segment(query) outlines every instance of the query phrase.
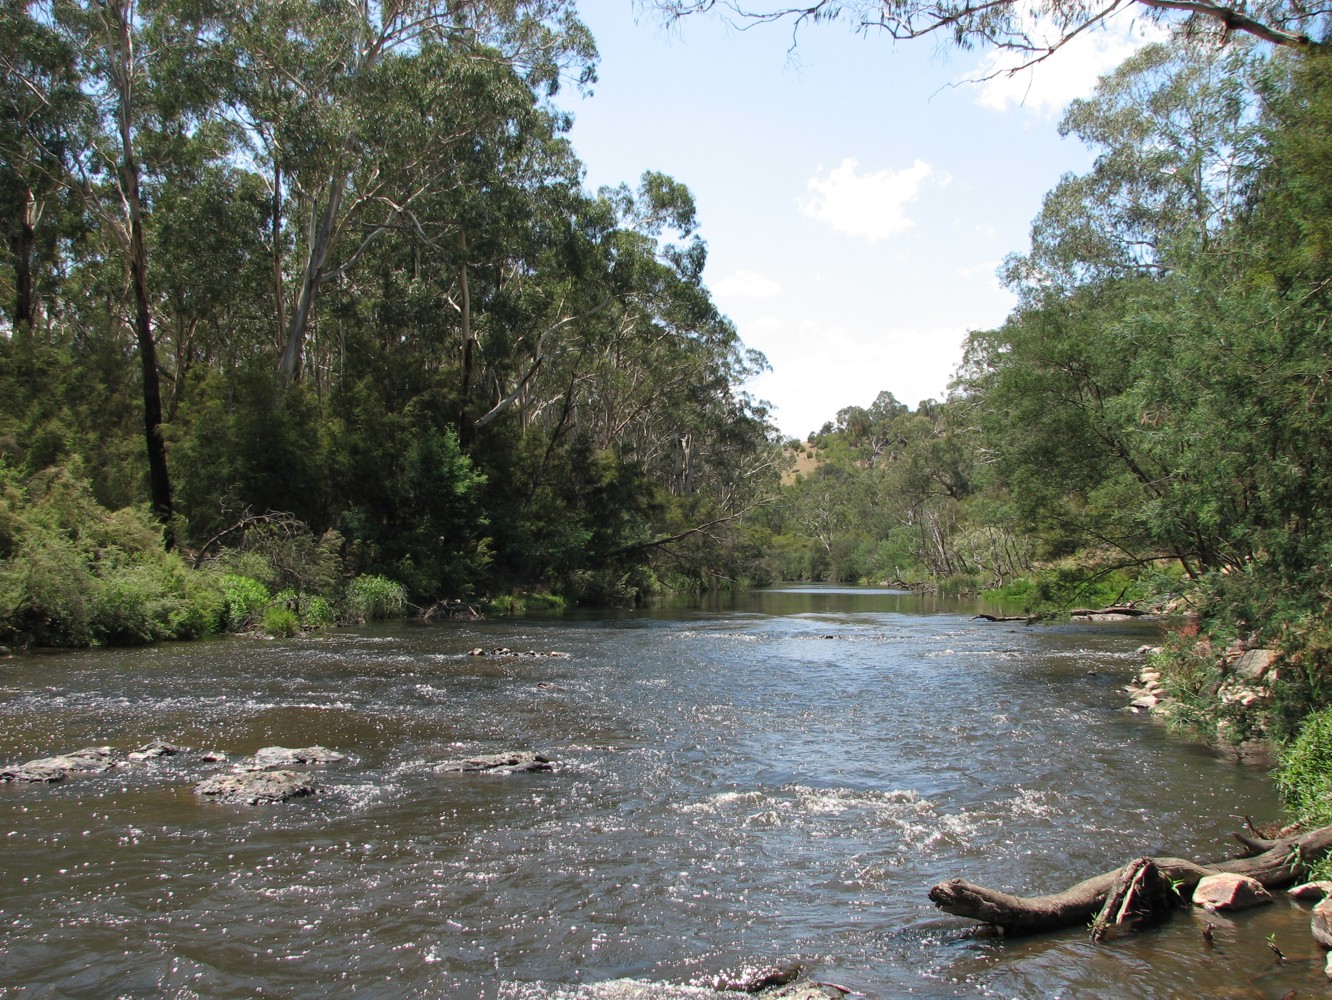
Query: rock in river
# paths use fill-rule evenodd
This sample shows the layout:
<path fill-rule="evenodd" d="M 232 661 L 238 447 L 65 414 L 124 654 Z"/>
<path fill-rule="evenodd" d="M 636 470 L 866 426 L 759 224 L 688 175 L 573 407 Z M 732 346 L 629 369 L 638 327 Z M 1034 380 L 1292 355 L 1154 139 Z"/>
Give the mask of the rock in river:
<path fill-rule="evenodd" d="M 283 802 L 289 799 L 314 794 L 318 789 L 308 773 L 285 770 L 253 771 L 216 775 L 198 784 L 195 788 L 196 795 L 208 797 L 223 803 L 257 805 Z"/>
<path fill-rule="evenodd" d="M 117 752 L 108 746 L 86 748 L 73 753 L 34 760 L 13 768 L 0 771 L 0 781 L 62 782 L 68 774 L 89 773 L 99 773 L 117 765 Z"/>
<path fill-rule="evenodd" d="M 128 754 L 128 759 L 134 761 L 143 761 L 186 753 L 189 748 L 160 741 L 155 741 L 138 748 Z"/>
<path fill-rule="evenodd" d="M 314 766 L 322 766 L 343 762 L 348 759 L 345 755 L 321 746 L 314 746 L 303 748 L 290 748 L 278 746 L 260 748 L 254 755 L 253 764 L 255 768 L 289 767 L 301 765 Z"/>
<path fill-rule="evenodd" d="M 553 770 L 553 764 L 549 758 L 541 754 L 527 751 L 511 751 L 494 754 L 484 755 L 463 759 L 446 761 L 436 764 L 433 769 L 437 772 L 484 772 L 502 774 Z"/>

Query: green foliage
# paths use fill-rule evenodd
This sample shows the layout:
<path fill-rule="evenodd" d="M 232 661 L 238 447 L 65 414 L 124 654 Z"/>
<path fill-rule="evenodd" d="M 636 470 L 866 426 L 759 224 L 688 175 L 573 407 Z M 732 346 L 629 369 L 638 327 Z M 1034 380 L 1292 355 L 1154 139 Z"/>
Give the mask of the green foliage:
<path fill-rule="evenodd" d="M 516 616 L 535 612 L 540 613 L 561 612 L 567 609 L 569 601 L 558 594 L 522 592 L 501 595 L 483 605 L 487 613 L 508 616 Z"/>
<path fill-rule="evenodd" d="M 1299 820 L 1312 826 L 1321 826 L 1332 822 L 1332 709 L 1325 709 L 1309 715 L 1302 724 L 1296 737 L 1279 751 L 1277 768 L 1274 773 L 1276 784 L 1287 806 Z"/>
<path fill-rule="evenodd" d="M 270 601 L 270 592 L 263 583 L 250 577 L 233 574 L 224 574 L 220 582 L 224 600 L 224 615 L 221 623 L 222 631 L 239 632 L 251 627 L 259 620 Z"/>
<path fill-rule="evenodd" d="M 1068 610 L 1074 607 L 1102 607 L 1139 600 L 1146 596 L 1135 579 L 1119 569 L 1108 570 L 1073 562 L 1067 562 L 1037 573 L 1033 609 L 1050 608 L 1060 610 Z"/>
<path fill-rule="evenodd" d="M 380 575 L 361 575 L 353 579 L 348 586 L 345 604 L 348 615 L 353 621 L 370 621 L 399 617 L 405 612 L 407 605 L 407 591 L 402 584 Z"/>
<path fill-rule="evenodd" d="M 317 629 L 331 626 L 337 624 L 337 613 L 332 604 L 324 597 L 315 595 L 302 600 L 300 612 L 300 623 L 303 628 L 310 629 Z"/>
<path fill-rule="evenodd" d="M 16 471 L 0 466 L 0 635 L 6 642 L 39 645 L 131 644 L 197 636 L 209 628 L 207 591 L 197 587 L 179 556 L 163 551 L 161 528 L 144 509 L 107 510 L 95 501 L 77 464 L 49 469 L 25 480 Z"/>
<path fill-rule="evenodd" d="M 300 619 L 295 612 L 285 607 L 275 604 L 266 608 L 263 613 L 262 629 L 268 635 L 277 638 L 290 638 L 301 634 L 302 628 Z"/>

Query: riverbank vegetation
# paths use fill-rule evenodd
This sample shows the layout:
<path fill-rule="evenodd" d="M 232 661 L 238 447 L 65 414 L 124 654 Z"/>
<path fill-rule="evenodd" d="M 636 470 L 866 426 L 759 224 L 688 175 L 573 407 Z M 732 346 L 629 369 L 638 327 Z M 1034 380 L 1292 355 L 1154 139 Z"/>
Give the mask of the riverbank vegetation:
<path fill-rule="evenodd" d="M 143 641 L 260 624 L 281 632 L 334 617 L 371 617 L 386 605 L 357 589 L 357 581 L 383 579 L 402 592 L 392 608 L 523 592 L 598 603 L 630 602 L 659 586 L 704 587 L 745 574 L 747 517 L 776 493 L 781 456 L 763 408 L 742 387 L 765 364 L 718 311 L 701 279 L 706 254 L 687 187 L 662 173 L 591 193 L 553 95 L 594 80 L 596 47 L 569 2 L 362 4 L 6 3 L 0 13 L 0 45 L 6 60 L 0 121 L 3 334 L 0 338 L 0 641 L 25 644 Z"/>

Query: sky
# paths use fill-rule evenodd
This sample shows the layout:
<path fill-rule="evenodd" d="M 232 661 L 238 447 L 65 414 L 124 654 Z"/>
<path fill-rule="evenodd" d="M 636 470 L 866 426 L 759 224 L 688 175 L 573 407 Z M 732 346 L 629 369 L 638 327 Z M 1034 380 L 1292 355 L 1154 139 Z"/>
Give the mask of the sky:
<path fill-rule="evenodd" d="M 772 403 L 774 421 L 786 437 L 806 438 L 848 405 L 868 406 L 885 389 L 912 408 L 927 398 L 944 399 L 968 330 L 996 328 L 1015 303 L 994 274 L 1007 254 L 1027 250 L 1031 222 L 1062 173 L 1087 171 L 1095 154 L 1074 137 L 1060 138 L 1058 124 L 1068 100 L 1092 94 L 1096 79 L 1145 41 L 1148 31 L 1128 19 L 1087 35 L 1029 72 L 995 78 L 999 54 L 942 48 L 932 39 L 895 42 L 881 34 L 856 35 L 846 24 L 810 25 L 793 37 L 791 23 L 735 27 L 719 16 L 691 17 L 669 27 L 634 0 L 583 0 L 579 11 L 601 50 L 598 78 L 590 96 L 562 95 L 561 103 L 575 114 L 571 140 L 586 165 L 588 187 L 636 183 L 646 169 L 667 173 L 690 188 L 696 200 L 700 234 L 709 246 L 704 281 L 746 345 L 765 354 L 772 369 L 745 386 L 752 395 Z"/>

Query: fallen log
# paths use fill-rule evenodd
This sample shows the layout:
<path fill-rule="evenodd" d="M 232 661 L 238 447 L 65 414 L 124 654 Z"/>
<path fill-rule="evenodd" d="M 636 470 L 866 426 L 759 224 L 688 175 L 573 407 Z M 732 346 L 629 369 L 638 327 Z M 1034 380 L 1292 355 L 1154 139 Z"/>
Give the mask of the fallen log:
<path fill-rule="evenodd" d="M 1147 615 L 1150 613 L 1131 605 L 1111 605 L 1099 609 L 1081 608 L 1068 611 L 1068 615 L 1073 618 L 1109 615 L 1136 617 Z"/>
<path fill-rule="evenodd" d="M 1332 825 L 1305 833 L 1272 840 L 1235 834 L 1247 853 L 1243 856 L 1207 864 L 1169 857 L 1139 859 L 1118 869 L 1086 879 L 1061 892 L 1043 896 L 1021 897 L 955 878 L 932 887 L 928 896 L 942 912 L 990 924 L 1008 934 L 1022 934 L 1046 932 L 1077 926 L 1086 927 L 1106 906 L 1106 901 L 1124 873 L 1149 861 L 1159 875 L 1176 890 L 1182 901 L 1189 901 L 1198 882 L 1207 875 L 1227 872 L 1251 876 L 1269 889 L 1284 888 L 1308 877 L 1309 864 L 1332 852 Z"/>

